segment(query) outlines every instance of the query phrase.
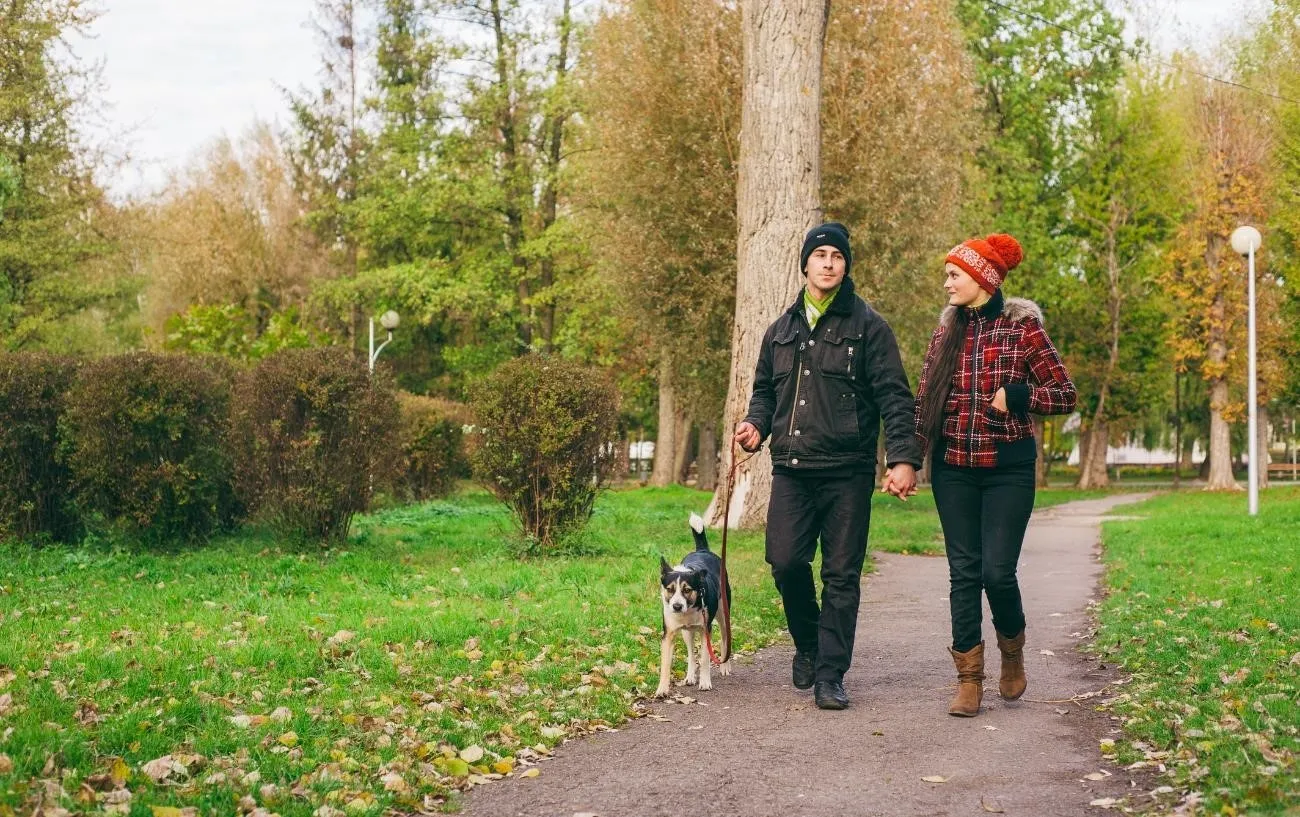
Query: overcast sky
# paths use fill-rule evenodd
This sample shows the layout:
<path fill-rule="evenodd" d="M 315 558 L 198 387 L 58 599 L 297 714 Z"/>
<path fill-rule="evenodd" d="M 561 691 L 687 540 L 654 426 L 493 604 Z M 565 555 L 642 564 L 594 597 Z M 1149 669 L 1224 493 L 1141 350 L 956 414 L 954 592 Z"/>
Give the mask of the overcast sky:
<path fill-rule="evenodd" d="M 196 0 L 99 0 L 103 13 L 90 30 L 90 38 L 72 43 L 79 56 L 102 63 L 107 105 L 100 120 L 92 126 L 92 139 L 130 157 L 117 177 L 106 180 L 116 194 L 142 193 L 160 184 L 169 169 L 176 168 L 219 135 L 239 136 L 256 118 L 283 123 L 288 110 L 282 90 L 314 85 L 318 66 L 317 45 L 309 23 L 313 0 L 223 0 L 209 3 Z M 1262 0 L 1146 0 L 1166 10 L 1154 34 L 1166 50 L 1177 43 L 1209 44 L 1245 10 L 1259 7 Z"/>

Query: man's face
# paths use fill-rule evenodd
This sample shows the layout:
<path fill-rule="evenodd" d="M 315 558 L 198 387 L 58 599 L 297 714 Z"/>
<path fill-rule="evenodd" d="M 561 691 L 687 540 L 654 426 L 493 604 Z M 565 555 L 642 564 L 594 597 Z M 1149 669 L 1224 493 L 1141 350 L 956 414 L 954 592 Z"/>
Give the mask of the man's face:
<path fill-rule="evenodd" d="M 805 275 L 814 295 L 820 297 L 839 286 L 845 275 L 845 259 L 842 253 L 833 246 L 824 245 L 812 250 L 805 267 Z"/>

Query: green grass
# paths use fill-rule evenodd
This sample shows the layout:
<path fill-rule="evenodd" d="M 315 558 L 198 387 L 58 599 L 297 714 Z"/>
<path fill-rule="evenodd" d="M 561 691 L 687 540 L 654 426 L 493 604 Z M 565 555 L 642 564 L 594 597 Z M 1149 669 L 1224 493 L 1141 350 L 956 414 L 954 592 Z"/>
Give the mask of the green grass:
<path fill-rule="evenodd" d="M 1300 489 L 1277 487 L 1263 493 L 1259 517 L 1247 517 L 1245 496 L 1187 492 L 1159 497 L 1124 510 L 1145 520 L 1106 523 L 1104 537 L 1109 593 L 1101 608 L 1101 628 L 1096 644 L 1102 655 L 1119 661 L 1132 678 L 1107 706 L 1123 719 L 1125 738 L 1114 748 L 1119 761 L 1165 766 L 1168 783 L 1203 800 L 1206 814 L 1295 814 L 1300 806 L 1300 548 Z"/>
<path fill-rule="evenodd" d="M 75 549 L 0 545 L 0 792 L 0 816 L 31 812 L 39 801 L 76 811 L 103 808 L 115 789 L 131 791 L 131 813 L 151 816 L 155 807 L 196 807 L 200 813 L 231 814 L 243 798 L 287 817 L 312 814 L 323 805 L 360 814 L 436 807 L 470 781 L 521 767 L 564 737 L 610 726 L 633 714 L 633 702 L 654 690 L 659 628 L 657 557 L 676 558 L 692 546 L 685 517 L 706 507 L 709 494 L 681 488 L 612 491 L 601 498 L 584 543 L 589 555 L 523 561 L 511 552 L 512 525 L 504 510 L 482 491 L 361 517 L 347 547 L 326 551 L 282 545 L 267 533 L 246 532 L 191 549 L 143 554 L 102 544 Z M 745 654 L 778 640 L 785 621 L 763 557 L 762 532 L 732 532 L 728 562 L 736 592 L 735 639 Z M 924 493 L 906 504 L 876 493 L 871 545 L 895 551 L 943 552 L 932 499 Z M 160 784 L 150 779 L 145 766 L 168 755 L 177 764 Z M 1045 491 L 1040 504 L 1076 498 L 1072 492 Z"/>

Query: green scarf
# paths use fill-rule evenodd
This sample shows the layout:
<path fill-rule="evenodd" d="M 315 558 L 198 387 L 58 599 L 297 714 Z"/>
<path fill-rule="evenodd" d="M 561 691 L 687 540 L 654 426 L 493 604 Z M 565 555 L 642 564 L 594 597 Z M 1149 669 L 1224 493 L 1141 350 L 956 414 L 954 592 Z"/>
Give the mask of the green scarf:
<path fill-rule="evenodd" d="M 810 328 L 815 328 L 817 322 L 829 307 L 839 290 L 838 286 L 826 295 L 824 299 L 815 299 L 811 294 L 809 289 L 805 287 L 803 295 L 806 317 Z"/>

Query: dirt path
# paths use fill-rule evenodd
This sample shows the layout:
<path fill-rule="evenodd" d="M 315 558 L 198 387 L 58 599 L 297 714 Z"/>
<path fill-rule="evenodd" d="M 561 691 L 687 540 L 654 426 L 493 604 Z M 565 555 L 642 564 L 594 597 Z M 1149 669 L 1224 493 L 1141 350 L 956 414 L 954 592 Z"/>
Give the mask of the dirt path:
<path fill-rule="evenodd" d="M 1073 649 L 1090 627 L 1087 612 L 1100 572 L 1097 551 L 1100 517 L 1114 507 L 1140 497 L 1119 496 L 1060 505 L 1034 514 L 1019 568 L 1028 624 L 1026 659 L 1029 688 L 1023 701 L 1005 704 L 997 695 L 998 658 L 986 612 L 985 633 L 989 648 L 984 713 L 970 720 L 945 714 L 956 676 L 948 653 L 947 576 L 945 559 L 877 554 L 878 572 L 866 579 L 854 663 L 845 681 L 853 706 L 842 712 L 821 711 L 790 685 L 791 647 L 765 649 L 709 692 L 689 691 L 699 704 L 661 703 L 652 708 L 668 721 L 647 718 L 561 747 L 536 778 L 513 780 L 476 789 L 466 800 L 464 814 L 486 817 L 569 817 L 583 813 L 605 817 L 708 815 L 712 817 L 789 817 L 1004 814 L 1031 817 L 1103 814 L 1090 800 L 1124 795 L 1129 781 L 1121 770 L 1095 783 L 1084 776 L 1104 769 L 1097 739 L 1113 734 L 1110 719 L 1093 711 L 1094 699 L 1072 704 L 1071 697 L 1101 689 L 1113 677 Z M 927 775 L 945 778 L 946 783 L 925 782 Z"/>

